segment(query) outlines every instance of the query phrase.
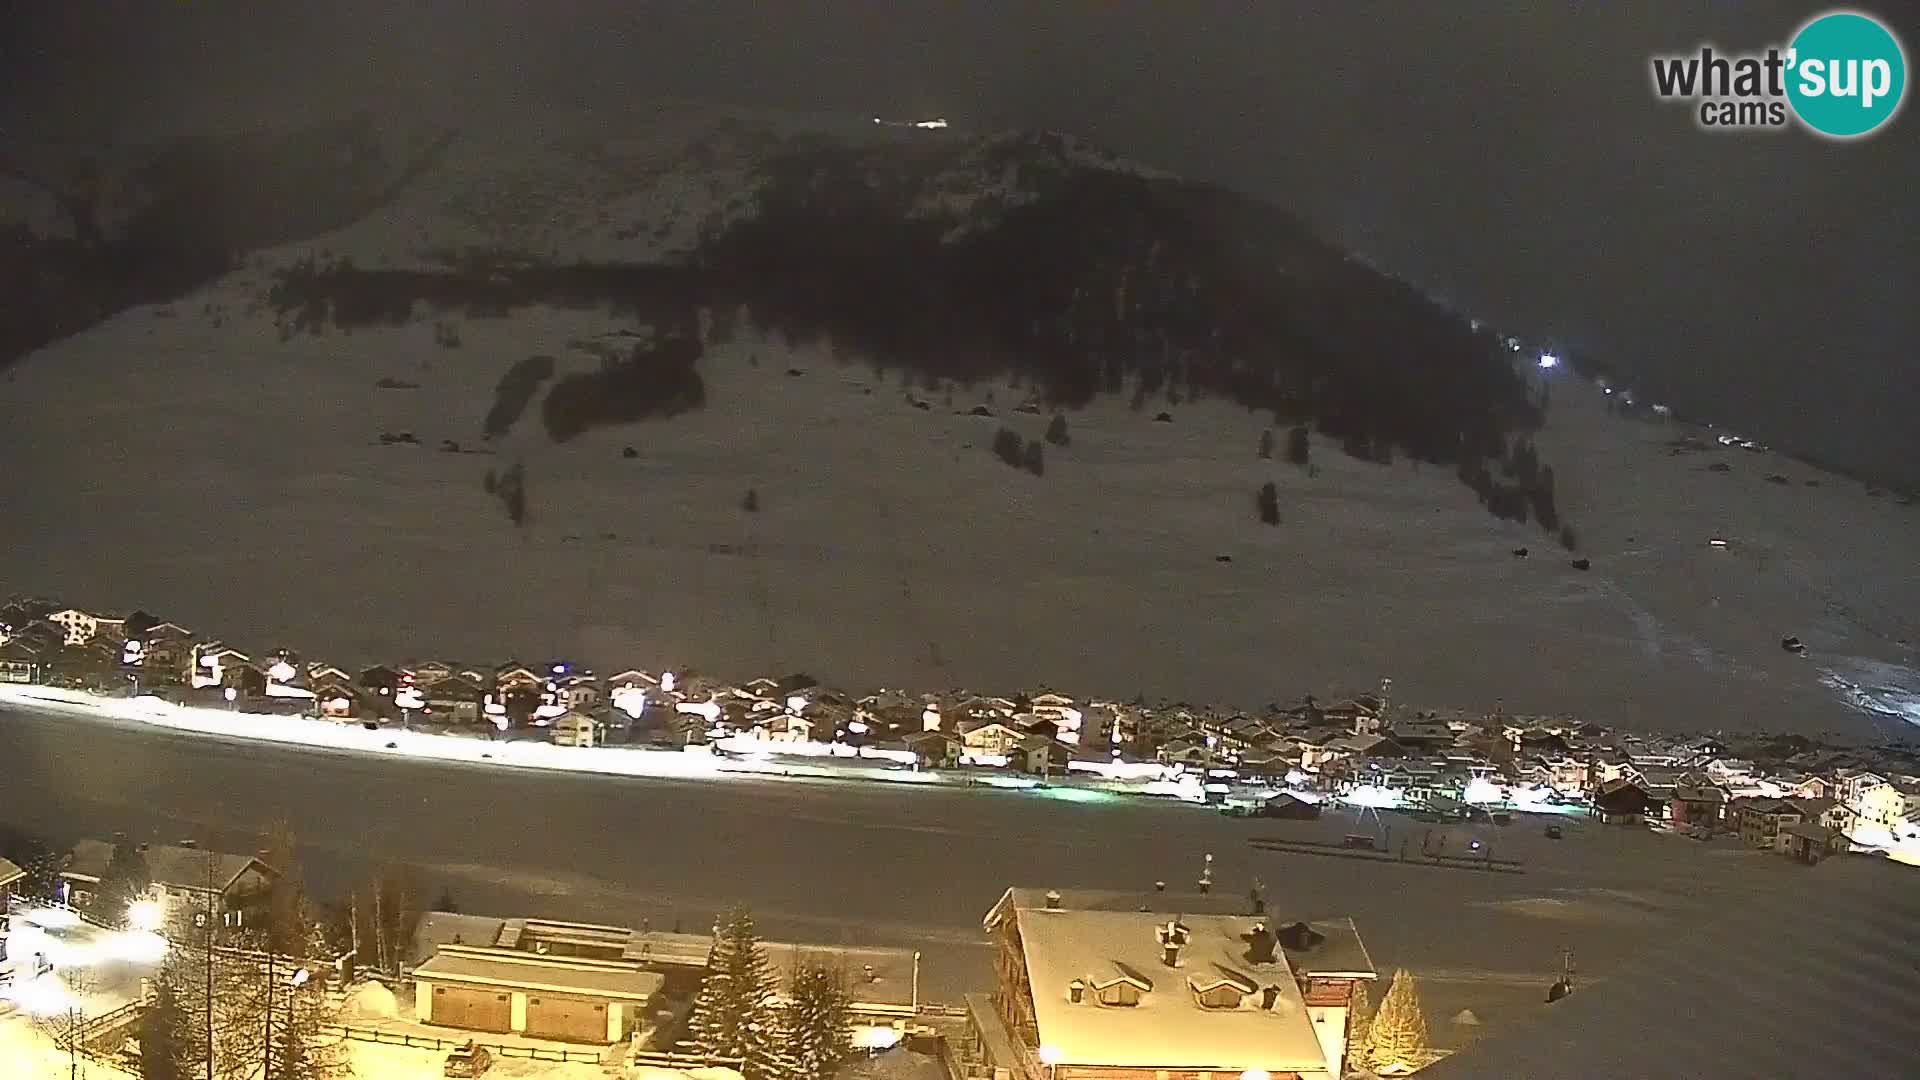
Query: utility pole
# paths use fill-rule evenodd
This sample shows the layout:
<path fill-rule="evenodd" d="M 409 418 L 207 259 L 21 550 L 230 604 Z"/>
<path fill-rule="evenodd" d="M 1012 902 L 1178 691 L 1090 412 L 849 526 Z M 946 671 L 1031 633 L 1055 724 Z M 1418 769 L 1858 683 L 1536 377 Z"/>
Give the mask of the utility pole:
<path fill-rule="evenodd" d="M 214 948 L 213 944 L 214 920 L 215 872 L 213 851 L 209 848 L 206 853 L 207 883 L 206 911 L 201 914 L 205 929 L 205 992 L 206 1080 L 214 1080 L 214 1014 L 213 981 Z"/>
<path fill-rule="evenodd" d="M 272 1068 L 272 1052 L 274 969 L 275 954 L 270 936 L 267 949 L 265 988 L 264 1033 L 262 1053 L 262 1080 L 271 1080 Z"/>

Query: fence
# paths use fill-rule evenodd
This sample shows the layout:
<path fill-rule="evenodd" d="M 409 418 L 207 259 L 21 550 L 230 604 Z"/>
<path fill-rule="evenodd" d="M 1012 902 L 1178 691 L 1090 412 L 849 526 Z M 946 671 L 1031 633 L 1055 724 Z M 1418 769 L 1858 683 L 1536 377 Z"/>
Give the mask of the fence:
<path fill-rule="evenodd" d="M 677 1069 L 686 1069 L 708 1067 L 721 1067 L 739 1070 L 743 1067 L 743 1059 L 635 1050 L 627 1055 L 628 1064 Z"/>
<path fill-rule="evenodd" d="M 359 1041 L 429 1050 L 451 1050 L 471 1044 L 487 1050 L 490 1054 L 503 1059 L 515 1058 L 541 1061 L 598 1064 L 604 1061 L 604 1054 L 597 1050 L 578 1050 L 515 1046 L 489 1043 L 474 1039 L 451 1039 L 338 1025 L 322 1025 L 320 1029 L 323 1034 Z"/>

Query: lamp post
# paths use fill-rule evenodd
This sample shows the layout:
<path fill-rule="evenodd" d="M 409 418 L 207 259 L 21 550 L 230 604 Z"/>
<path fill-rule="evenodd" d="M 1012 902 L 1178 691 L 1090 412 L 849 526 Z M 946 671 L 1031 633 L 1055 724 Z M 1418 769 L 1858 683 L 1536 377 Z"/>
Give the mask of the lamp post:
<path fill-rule="evenodd" d="M 273 996 L 275 977 L 275 954 L 270 943 L 267 952 L 266 995 L 262 1080 L 272 1080 L 273 1070 Z M 302 966 L 291 975 L 290 982 L 291 989 L 298 989 L 308 981 L 311 972 Z"/>
<path fill-rule="evenodd" d="M 1060 1049 L 1056 1046 L 1049 1044 L 1040 1047 L 1038 1053 L 1041 1062 L 1047 1066 L 1049 1080 L 1058 1080 L 1058 1068 L 1062 1055 Z"/>

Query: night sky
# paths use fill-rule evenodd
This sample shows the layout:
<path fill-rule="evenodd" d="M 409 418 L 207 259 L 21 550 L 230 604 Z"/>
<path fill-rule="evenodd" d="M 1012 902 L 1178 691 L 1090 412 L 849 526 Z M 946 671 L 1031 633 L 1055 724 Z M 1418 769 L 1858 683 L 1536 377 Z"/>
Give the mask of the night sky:
<path fill-rule="evenodd" d="M 1078 132 L 1130 157 L 1275 199 L 1338 240 L 1474 312 L 1605 355 L 1625 368 L 1656 373 L 1677 405 L 1753 429 L 1774 443 L 1920 484 L 1920 118 L 1911 106 L 1878 135 L 1847 145 L 1797 131 L 1712 136 L 1696 130 L 1685 106 L 1660 106 L 1649 91 L 1648 54 L 1777 44 L 1825 4 L 1762 2 L 1281 2 L 1080 3 L 1009 0 L 832 2 L 575 0 L 392 3 L 388 0 L 53 4 L 0 0 L 9 31 L 0 41 L 0 83 L 8 128 L 17 134 L 120 137 L 405 103 L 449 112 L 484 96 L 562 105 L 668 96 L 806 111 L 945 115 L 960 127 L 1044 127 Z M 1864 7 L 1894 22 L 1912 60 L 1920 48 L 1920 17 L 1908 3 Z"/>

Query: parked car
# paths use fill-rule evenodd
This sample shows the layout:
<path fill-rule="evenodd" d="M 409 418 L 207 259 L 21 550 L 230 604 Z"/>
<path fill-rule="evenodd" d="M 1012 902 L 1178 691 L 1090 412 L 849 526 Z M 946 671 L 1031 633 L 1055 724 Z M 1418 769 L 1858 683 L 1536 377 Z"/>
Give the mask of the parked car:
<path fill-rule="evenodd" d="M 1550 839 L 1560 840 L 1564 834 L 1561 826 L 1556 824 L 1550 824 L 1545 827 L 1545 836 Z"/>
<path fill-rule="evenodd" d="M 488 1050 L 470 1042 L 450 1052 L 446 1060 L 443 1072 L 445 1077 L 462 1079 L 480 1077 L 490 1068 L 492 1058 Z"/>

